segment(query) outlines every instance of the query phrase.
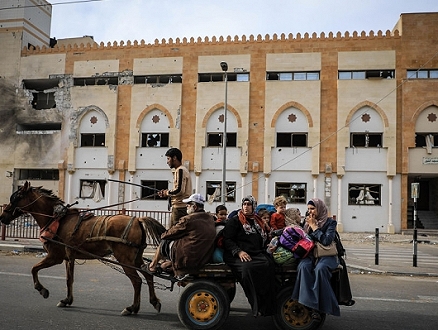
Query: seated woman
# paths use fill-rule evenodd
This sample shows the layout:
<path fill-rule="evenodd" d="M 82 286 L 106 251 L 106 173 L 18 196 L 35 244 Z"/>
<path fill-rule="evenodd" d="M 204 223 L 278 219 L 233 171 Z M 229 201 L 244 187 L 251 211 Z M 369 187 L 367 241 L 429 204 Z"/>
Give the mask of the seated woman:
<path fill-rule="evenodd" d="M 273 262 L 266 252 L 269 229 L 265 223 L 254 213 L 256 206 L 256 202 L 253 196 L 246 196 L 242 201 L 242 208 L 235 217 L 230 218 L 226 224 L 223 232 L 224 242 L 224 262 L 229 265 L 237 279 L 240 283 L 251 306 L 253 315 L 256 316 L 263 315 L 265 316 L 274 314 L 275 308 L 275 300 L 276 296 L 274 266 Z"/>
<path fill-rule="evenodd" d="M 316 319 L 320 319 L 320 312 L 336 316 L 340 316 L 340 309 L 337 300 L 330 283 L 332 273 L 339 265 L 338 256 L 331 256 L 321 257 L 317 261 L 311 253 L 307 258 L 302 259 L 299 264 L 297 278 L 294 288 L 292 299 L 297 300 L 301 304 L 313 309 L 312 317 Z M 317 198 L 313 198 L 307 203 L 308 211 L 308 215 L 305 220 L 304 231 L 315 241 L 317 241 L 326 246 L 331 244 L 334 241 L 337 223 L 336 221 L 328 217 L 327 207 L 323 201 Z"/>

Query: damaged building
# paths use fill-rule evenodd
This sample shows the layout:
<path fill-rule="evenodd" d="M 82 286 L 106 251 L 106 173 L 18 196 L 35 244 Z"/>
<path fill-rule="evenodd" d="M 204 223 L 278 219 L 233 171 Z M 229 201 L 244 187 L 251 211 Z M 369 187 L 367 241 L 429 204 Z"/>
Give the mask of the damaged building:
<path fill-rule="evenodd" d="M 194 190 L 208 197 L 206 209 L 211 212 L 221 203 L 223 159 L 226 150 L 226 205 L 229 210 L 238 209 L 242 197 L 252 193 L 260 203 L 272 203 L 275 196 L 285 195 L 289 207 L 298 207 L 304 215 L 307 200 L 313 197 L 323 198 L 338 221 L 339 231 L 358 232 L 379 230 L 390 233 L 400 232 L 413 226 L 412 183 L 419 183 L 418 211 L 420 219 L 431 219 L 424 227 L 438 229 L 438 58 L 435 46 L 438 42 L 438 13 L 402 13 L 392 30 L 382 31 L 310 34 L 168 39 L 149 44 L 142 41 L 96 43 L 91 36 L 56 40 L 50 36 L 52 6 L 45 0 L 25 0 L 28 5 L 1 12 L 0 23 L 0 136 L 1 140 L 0 177 L 0 203 L 7 203 L 10 195 L 25 181 L 52 190 L 67 203 L 77 202 L 80 208 L 106 207 L 166 211 L 168 201 L 155 195 L 156 190 L 169 188 L 172 178 L 164 155 L 169 147 L 179 147 L 183 153 L 183 162 L 191 172 Z M 6 0 L 0 3 L 1 8 L 16 7 L 16 1 Z M 115 181 L 128 181 L 137 185 L 125 185 Z M 224 72 L 220 62 L 226 62 L 228 68 Z M 227 123 L 225 140 L 223 135 L 225 118 Z"/>

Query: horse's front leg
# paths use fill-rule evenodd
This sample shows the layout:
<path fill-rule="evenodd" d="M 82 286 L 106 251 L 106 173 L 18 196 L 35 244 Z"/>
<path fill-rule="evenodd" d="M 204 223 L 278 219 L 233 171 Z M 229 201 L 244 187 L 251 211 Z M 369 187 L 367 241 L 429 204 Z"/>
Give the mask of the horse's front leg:
<path fill-rule="evenodd" d="M 49 296 L 49 291 L 40 283 L 38 275 L 38 272 L 42 269 L 48 268 L 54 266 L 54 265 L 62 263 L 63 258 L 57 258 L 53 257 L 49 252 L 48 254 L 45 258 L 35 265 L 33 266 L 31 271 L 33 279 L 34 287 L 44 298 L 48 298 Z"/>
<path fill-rule="evenodd" d="M 67 293 L 67 297 L 59 302 L 57 305 L 59 307 L 65 307 L 71 305 L 73 302 L 73 292 L 74 272 L 74 268 L 75 260 L 73 259 L 67 259 L 69 260 L 65 260 L 66 274 Z"/>

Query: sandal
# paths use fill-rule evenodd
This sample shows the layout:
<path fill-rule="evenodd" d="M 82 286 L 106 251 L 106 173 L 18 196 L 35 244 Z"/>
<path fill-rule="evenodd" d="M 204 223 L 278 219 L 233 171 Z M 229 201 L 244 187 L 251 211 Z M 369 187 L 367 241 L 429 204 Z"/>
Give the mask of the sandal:
<path fill-rule="evenodd" d="M 311 314 L 311 318 L 317 321 L 321 321 L 321 316 L 319 312 L 315 310 L 312 310 Z"/>
<path fill-rule="evenodd" d="M 355 300 L 350 299 L 350 300 L 343 302 L 340 303 L 340 305 L 348 306 L 349 307 L 354 305 L 355 304 Z"/>

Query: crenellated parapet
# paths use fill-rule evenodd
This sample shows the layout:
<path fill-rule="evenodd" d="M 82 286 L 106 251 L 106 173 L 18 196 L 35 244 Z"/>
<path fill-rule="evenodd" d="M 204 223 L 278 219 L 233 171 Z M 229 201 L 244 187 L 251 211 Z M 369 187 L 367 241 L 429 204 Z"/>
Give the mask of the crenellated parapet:
<path fill-rule="evenodd" d="M 216 45 L 235 44 L 260 43 L 290 42 L 335 41 L 365 40 L 386 39 L 397 39 L 401 37 L 398 30 L 392 32 L 388 30 L 384 33 L 380 30 L 376 33 L 371 30 L 368 34 L 364 31 L 360 32 L 354 31 L 351 35 L 348 31 L 343 34 L 337 31 L 336 36 L 332 31 L 327 34 L 323 32 L 318 35 L 315 31 L 311 35 L 307 32 L 303 34 L 299 33 L 295 35 L 291 33 L 287 34 L 283 33 L 279 35 L 274 33 L 271 37 L 268 33 L 263 38 L 260 34 L 256 36 L 252 35 L 248 37 L 244 35 L 240 37 L 236 35 L 233 39 L 230 35 L 226 37 L 221 36 L 218 38 L 215 36 L 211 37 L 197 38 L 192 37 L 188 39 L 186 37 L 173 39 L 174 38 L 164 39 L 157 39 L 152 43 L 147 43 L 143 40 L 139 41 L 135 40 L 133 41 L 129 40 L 125 43 L 123 40 L 119 42 L 115 41 L 106 43 L 102 42 L 98 43 L 86 43 L 62 45 L 56 45 L 52 48 L 44 46 L 28 49 L 23 47 L 22 54 L 24 56 L 33 54 L 60 53 L 74 51 L 106 50 L 111 49 L 121 49 L 153 47 L 161 47 L 193 45 Z"/>

